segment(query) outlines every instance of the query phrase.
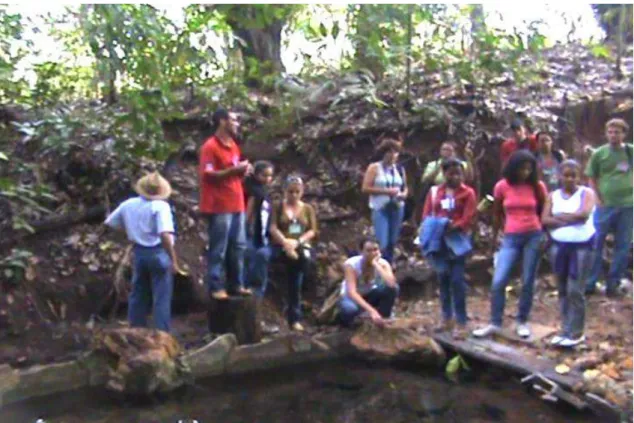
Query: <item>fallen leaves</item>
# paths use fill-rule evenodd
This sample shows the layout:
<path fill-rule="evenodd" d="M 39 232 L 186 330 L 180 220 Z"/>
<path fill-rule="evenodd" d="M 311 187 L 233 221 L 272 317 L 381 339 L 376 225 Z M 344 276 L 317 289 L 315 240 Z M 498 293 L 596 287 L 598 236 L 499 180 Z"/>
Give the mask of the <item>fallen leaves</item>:
<path fill-rule="evenodd" d="M 555 367 L 555 371 L 559 374 L 564 375 L 564 374 L 568 374 L 571 370 L 569 366 L 565 364 L 560 364 Z"/>

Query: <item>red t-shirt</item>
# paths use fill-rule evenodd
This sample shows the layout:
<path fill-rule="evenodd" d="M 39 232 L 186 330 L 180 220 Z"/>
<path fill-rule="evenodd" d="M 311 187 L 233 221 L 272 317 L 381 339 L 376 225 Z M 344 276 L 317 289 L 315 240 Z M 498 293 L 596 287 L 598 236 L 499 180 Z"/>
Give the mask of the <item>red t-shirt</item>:
<path fill-rule="evenodd" d="M 503 165 L 507 162 L 512 153 L 519 149 L 519 143 L 513 138 L 504 141 L 501 146 L 500 153 L 501 161 Z M 527 137 L 528 139 L 528 150 L 534 153 L 538 151 L 538 143 L 535 135 L 533 133 Z"/>
<path fill-rule="evenodd" d="M 220 179 L 213 180 L 206 176 L 206 172 L 220 171 L 237 165 L 240 161 L 241 151 L 233 139 L 228 146 L 219 141 L 216 137 L 212 136 L 201 146 L 199 167 L 200 185 L 200 212 L 210 214 L 230 213 L 245 212 L 245 205 L 242 182 L 242 176 L 236 175 Z"/>
<path fill-rule="evenodd" d="M 447 199 L 446 190 L 446 184 L 441 184 L 438 188 L 435 197 L 433 206 L 431 196 L 432 198 L 431 190 L 428 192 L 423 209 L 423 219 L 433 212 L 435 216 L 442 217 L 449 217 L 455 226 L 460 228 L 464 231 L 468 231 L 472 225 L 476 210 L 476 195 L 474 189 L 462 183 L 453 193 L 453 202 L 443 201 Z"/>
<path fill-rule="evenodd" d="M 510 185 L 506 179 L 502 179 L 494 186 L 494 198 L 502 202 L 505 218 L 505 222 L 504 233 L 524 233 L 542 230 L 542 225 L 537 209 L 538 202 L 533 188 L 530 184 Z M 548 194 L 545 184 L 539 180 L 539 187 L 542 193 L 542 198 L 545 200 Z"/>

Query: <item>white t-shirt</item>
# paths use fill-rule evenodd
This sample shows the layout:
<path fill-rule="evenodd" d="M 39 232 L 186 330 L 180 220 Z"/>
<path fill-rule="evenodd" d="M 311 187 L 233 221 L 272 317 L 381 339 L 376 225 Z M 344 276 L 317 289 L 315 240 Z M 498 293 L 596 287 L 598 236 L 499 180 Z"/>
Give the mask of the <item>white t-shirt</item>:
<path fill-rule="evenodd" d="M 382 282 L 380 275 L 376 271 L 372 280 L 366 281 L 361 280 L 363 263 L 364 263 L 362 254 L 348 258 L 344 263 L 344 267 L 349 267 L 353 269 L 357 278 L 357 286 L 360 291 L 363 288 L 368 285 L 376 285 Z M 341 291 L 341 295 L 346 295 L 346 281 L 344 280 L 342 284 Z M 385 259 L 381 258 L 380 261 L 383 264 L 389 264 Z"/>
<path fill-rule="evenodd" d="M 148 200 L 140 196 L 126 200 L 120 204 L 106 219 L 105 224 L 116 229 L 124 228 L 130 241 L 136 244 L 147 247 L 153 247 L 161 244 L 160 234 L 164 232 L 174 233 L 174 226 L 173 219 L 169 204 L 163 200 Z"/>

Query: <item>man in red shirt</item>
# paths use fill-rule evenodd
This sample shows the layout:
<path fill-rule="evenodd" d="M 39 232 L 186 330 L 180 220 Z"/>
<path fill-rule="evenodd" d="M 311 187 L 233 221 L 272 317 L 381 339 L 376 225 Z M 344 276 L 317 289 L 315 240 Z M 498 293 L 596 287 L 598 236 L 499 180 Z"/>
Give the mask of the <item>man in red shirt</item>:
<path fill-rule="evenodd" d="M 212 119 L 216 132 L 201 146 L 199 167 L 200 185 L 200 210 L 207 218 L 209 223 L 208 230 L 209 239 L 207 283 L 208 289 L 214 299 L 228 299 L 228 293 L 246 295 L 251 293 L 244 286 L 244 258 L 246 247 L 245 205 L 242 180 L 252 169 L 248 160 L 240 160 L 241 152 L 235 140 L 239 123 L 234 113 L 221 109 L 214 113 Z M 221 277 L 226 263 L 227 289 Z"/>
<path fill-rule="evenodd" d="M 511 129 L 513 132 L 513 137 L 504 141 L 501 146 L 500 151 L 500 155 L 502 167 L 503 168 L 511 154 L 517 150 L 522 149 L 527 149 L 536 154 L 538 150 L 538 143 L 534 134 L 528 134 L 522 122 L 518 118 L 511 123 Z"/>

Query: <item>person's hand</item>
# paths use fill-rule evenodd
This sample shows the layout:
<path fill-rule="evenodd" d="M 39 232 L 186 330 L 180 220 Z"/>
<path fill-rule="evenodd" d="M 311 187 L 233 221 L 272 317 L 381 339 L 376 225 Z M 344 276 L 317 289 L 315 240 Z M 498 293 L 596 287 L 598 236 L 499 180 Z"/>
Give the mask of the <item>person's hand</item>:
<path fill-rule="evenodd" d="M 236 166 L 239 172 L 244 173 L 246 173 L 250 165 L 250 162 L 247 160 L 242 160 L 244 161 L 240 161 Z"/>
<path fill-rule="evenodd" d="M 381 315 L 376 309 L 372 309 L 369 313 L 370 318 L 373 323 L 381 326 L 385 324 L 385 320 L 384 319 Z"/>
<path fill-rule="evenodd" d="M 185 276 L 189 275 L 188 274 L 187 270 L 186 270 L 180 266 L 179 262 L 176 260 L 172 262 L 172 270 L 173 274 L 177 274 Z"/>
<path fill-rule="evenodd" d="M 404 200 L 408 197 L 407 196 L 405 193 L 401 192 L 399 192 L 396 196 L 397 199 L 400 200 Z"/>
<path fill-rule="evenodd" d="M 380 253 L 373 258 L 371 263 L 373 267 L 377 268 L 382 266 L 380 259 L 381 259 Z"/>
<path fill-rule="evenodd" d="M 396 196 L 400 193 L 400 189 L 398 188 L 389 188 L 387 189 L 386 190 L 386 194 L 391 197 L 395 197 Z"/>
<path fill-rule="evenodd" d="M 253 174 L 254 168 L 250 163 L 248 163 L 245 175 L 248 175 L 246 176 Z"/>

